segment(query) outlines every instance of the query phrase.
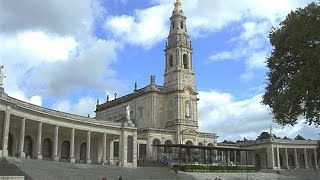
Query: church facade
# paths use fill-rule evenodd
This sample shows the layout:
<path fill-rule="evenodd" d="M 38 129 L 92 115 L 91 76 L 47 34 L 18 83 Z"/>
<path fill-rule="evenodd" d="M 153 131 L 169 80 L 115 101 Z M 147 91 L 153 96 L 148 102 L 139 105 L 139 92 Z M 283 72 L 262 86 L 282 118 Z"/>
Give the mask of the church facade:
<path fill-rule="evenodd" d="M 137 160 L 159 160 L 159 149 L 157 145 L 182 145 L 208 147 L 201 156 L 210 156 L 210 162 L 241 164 L 251 164 L 265 168 L 277 169 L 282 167 L 290 168 L 318 166 L 320 158 L 316 156 L 317 141 L 284 141 L 274 140 L 249 142 L 233 145 L 235 147 L 228 147 L 222 144 L 217 144 L 218 135 L 211 133 L 199 132 L 197 104 L 198 101 L 192 55 L 193 49 L 187 31 L 186 20 L 179 0 L 176 0 L 170 21 L 170 28 L 164 56 L 165 61 L 164 82 L 162 86 L 156 84 L 155 76 L 151 76 L 149 85 L 140 89 L 135 88 L 131 94 L 101 103 L 97 102 L 95 118 L 85 117 L 58 111 L 34 105 L 14 98 L 7 95 L 2 87 L 0 90 L 0 157 L 10 156 L 43 160 L 60 161 L 75 163 L 90 163 L 127 166 L 137 166 Z M 246 149 L 246 153 L 240 152 L 240 148 Z"/>
<path fill-rule="evenodd" d="M 155 77 L 151 76 L 149 85 L 141 89 L 135 89 L 133 93 L 123 97 L 97 105 L 96 112 L 96 117 L 101 120 L 115 122 L 123 120 L 125 116 L 125 107 L 130 105 L 131 109 L 130 116 L 138 131 L 139 152 L 146 152 L 146 154 L 140 154 L 142 158 L 152 159 L 152 144 L 183 144 L 198 145 L 199 142 L 215 146 L 217 142 L 217 136 L 212 133 L 203 133 L 198 131 L 197 96 L 193 66 L 192 51 L 192 47 L 186 27 L 186 18 L 181 7 L 181 2 L 177 1 L 170 19 L 171 25 L 165 49 L 165 63 L 164 86 L 156 85 Z"/>

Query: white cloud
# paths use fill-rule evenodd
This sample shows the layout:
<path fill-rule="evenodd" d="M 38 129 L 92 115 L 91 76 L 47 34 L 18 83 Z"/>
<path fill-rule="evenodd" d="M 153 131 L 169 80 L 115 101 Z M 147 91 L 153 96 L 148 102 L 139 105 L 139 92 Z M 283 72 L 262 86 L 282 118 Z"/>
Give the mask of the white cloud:
<path fill-rule="evenodd" d="M 57 103 L 52 105 L 52 108 L 56 110 L 66 112 L 84 116 L 86 116 L 90 113 L 90 117 L 95 117 L 95 112 L 94 112 L 96 104 L 96 100 L 91 97 L 83 97 L 76 102 L 72 102 L 68 100 L 60 101 Z"/>
<path fill-rule="evenodd" d="M 199 113 L 200 131 L 217 133 L 220 137 L 220 142 L 225 139 L 232 140 L 237 140 L 245 138 L 250 139 L 254 139 L 264 131 L 268 131 L 271 124 L 273 127 L 273 133 L 279 136 L 283 137 L 285 136 L 293 138 L 299 134 L 300 134 L 306 138 L 310 138 L 314 139 L 317 138 L 317 134 L 319 129 L 305 125 L 302 121 L 293 127 L 289 126 L 283 127 L 277 125 L 272 122 L 272 116 L 268 108 L 260 103 L 262 99 L 262 94 L 255 95 L 250 98 L 242 100 L 236 100 L 232 94 L 213 91 L 208 92 L 199 92 Z"/>
<path fill-rule="evenodd" d="M 128 15 L 112 16 L 108 17 L 105 23 L 105 29 L 113 34 L 115 38 L 119 39 L 123 42 L 148 48 L 152 47 L 155 44 L 161 41 L 166 38 L 168 29 L 166 25 L 169 14 L 168 10 L 169 6 L 166 4 L 160 5 L 151 7 L 143 10 L 137 9 L 132 16 Z"/>

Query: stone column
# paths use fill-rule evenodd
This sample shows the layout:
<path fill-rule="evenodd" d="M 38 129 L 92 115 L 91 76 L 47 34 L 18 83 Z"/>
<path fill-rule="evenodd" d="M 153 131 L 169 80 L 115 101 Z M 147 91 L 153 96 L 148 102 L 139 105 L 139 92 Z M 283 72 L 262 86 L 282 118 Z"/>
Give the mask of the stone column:
<path fill-rule="evenodd" d="M 304 154 L 305 164 L 305 168 L 308 168 L 308 163 L 307 158 L 308 160 L 306 148 L 304 148 Z"/>
<path fill-rule="evenodd" d="M 59 130 L 59 126 L 56 125 L 55 127 L 54 140 L 53 155 L 54 162 L 55 161 L 59 161 L 58 152 L 58 138 Z"/>
<path fill-rule="evenodd" d="M 289 169 L 288 158 L 288 152 L 286 147 L 285 150 L 285 166 L 288 170 Z"/>
<path fill-rule="evenodd" d="M 274 158 L 275 160 L 274 155 L 274 148 L 272 144 L 271 145 L 267 145 L 267 161 L 268 167 L 266 168 L 273 169 L 275 168 L 275 165 Z"/>
<path fill-rule="evenodd" d="M 133 167 L 137 167 L 137 148 L 138 150 L 137 145 L 137 134 L 136 130 L 133 134 L 133 159 L 132 163 L 133 161 L 132 165 Z"/>
<path fill-rule="evenodd" d="M 299 168 L 298 161 L 297 149 L 295 147 L 295 152 L 294 159 L 295 169 L 298 169 Z"/>
<path fill-rule="evenodd" d="M 41 150 L 42 142 L 42 122 L 39 122 L 38 127 L 37 143 L 37 154 L 36 158 L 42 160 L 42 154 Z"/>
<path fill-rule="evenodd" d="M 280 146 L 276 145 L 277 153 L 277 168 L 280 169 L 281 169 L 280 164 L 280 156 L 279 147 Z"/>
<path fill-rule="evenodd" d="M 223 164 L 224 160 L 224 151 L 222 149 L 221 154 L 221 161 Z"/>
<path fill-rule="evenodd" d="M 26 119 L 24 117 L 21 121 L 20 132 L 19 148 L 19 157 L 21 158 L 25 158 L 24 148 L 24 144 L 25 130 L 25 123 Z"/>
<path fill-rule="evenodd" d="M 87 157 L 86 162 L 87 164 L 91 164 L 92 163 L 91 158 L 91 153 L 90 152 L 91 148 L 90 150 L 91 146 L 91 131 L 87 131 L 87 140 L 86 155 L 86 159 Z"/>
<path fill-rule="evenodd" d="M 4 123 L 3 134 L 3 139 L 2 150 L 3 148 L 2 154 L 4 157 L 8 156 L 8 144 L 9 134 L 10 120 L 11 110 L 11 106 L 7 106 L 6 108 L 5 115 Z"/>
<path fill-rule="evenodd" d="M 75 129 L 73 128 L 71 129 L 71 133 L 70 148 L 70 161 L 71 163 L 75 163 L 74 150 L 74 143 L 75 133 Z"/>
<path fill-rule="evenodd" d="M 127 133 L 123 130 L 122 129 L 121 135 L 119 140 L 119 144 L 120 148 L 119 147 L 120 152 L 119 153 L 119 157 L 120 165 L 122 166 L 126 166 L 127 164 Z"/>
<path fill-rule="evenodd" d="M 237 162 L 237 151 L 234 151 L 234 163 L 236 166 Z"/>
<path fill-rule="evenodd" d="M 102 160 L 102 164 L 105 165 L 106 163 L 106 156 L 107 154 L 106 149 L 107 151 L 106 142 L 106 133 L 104 133 L 103 136 L 103 151 Z"/>
<path fill-rule="evenodd" d="M 227 151 L 227 162 L 229 165 L 230 161 L 230 151 Z"/>
<path fill-rule="evenodd" d="M 314 160 L 315 162 L 314 163 L 316 168 L 318 168 L 317 159 L 317 152 L 315 147 L 314 150 Z"/>
<path fill-rule="evenodd" d="M 108 161 L 109 165 L 113 165 L 113 161 L 114 149 L 114 141 L 112 140 L 110 140 L 109 145 L 109 154 Z"/>

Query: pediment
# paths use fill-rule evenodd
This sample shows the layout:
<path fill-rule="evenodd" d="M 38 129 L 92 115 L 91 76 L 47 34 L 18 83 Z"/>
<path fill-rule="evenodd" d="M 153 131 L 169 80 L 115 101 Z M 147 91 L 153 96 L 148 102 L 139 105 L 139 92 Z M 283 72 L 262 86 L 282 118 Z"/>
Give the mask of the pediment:
<path fill-rule="evenodd" d="M 182 131 L 181 130 L 181 134 L 195 135 L 199 134 L 196 132 L 198 131 L 196 131 L 192 129 L 186 129 Z"/>

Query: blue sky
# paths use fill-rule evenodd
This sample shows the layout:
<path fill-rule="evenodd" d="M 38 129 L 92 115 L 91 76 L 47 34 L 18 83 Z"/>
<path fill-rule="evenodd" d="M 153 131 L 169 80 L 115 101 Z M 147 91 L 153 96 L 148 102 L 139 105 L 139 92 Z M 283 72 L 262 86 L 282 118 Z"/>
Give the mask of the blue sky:
<path fill-rule="evenodd" d="M 90 114 L 94 117 L 94 110 L 97 98 L 101 102 L 105 101 L 108 93 L 112 98 L 115 91 L 120 97 L 133 91 L 135 81 L 140 88 L 148 85 L 150 75 L 156 75 L 158 84 L 163 85 L 164 61 L 164 48 L 169 28 L 169 18 L 173 9 L 173 0 L 85 0 L 81 1 L 73 0 L 51 0 L 47 1 L 33 0 L 22 2 L 15 0 L 1 0 L 0 5 L 0 64 L 6 66 L 4 70 L 7 77 L 4 82 L 6 93 L 19 99 L 50 108 L 82 115 Z M 187 20 L 187 28 L 194 48 L 193 59 L 197 88 L 200 100 L 198 104 L 200 128 L 201 131 L 217 133 L 221 141 L 225 139 L 234 140 L 243 138 L 254 139 L 263 131 L 267 131 L 271 123 L 275 134 L 292 138 L 299 134 L 305 137 L 314 139 L 318 138 L 319 129 L 305 125 L 303 119 L 295 126 L 280 127 L 272 122 L 272 117 L 268 108 L 260 104 L 265 85 L 265 75 L 267 71 L 264 64 L 272 49 L 268 40 L 268 33 L 272 26 L 276 27 L 290 11 L 306 5 L 313 1 L 307 0 L 284 0 L 280 1 L 272 0 L 183 0 L 183 7 Z"/>

